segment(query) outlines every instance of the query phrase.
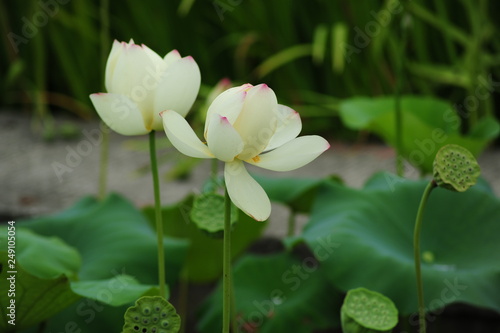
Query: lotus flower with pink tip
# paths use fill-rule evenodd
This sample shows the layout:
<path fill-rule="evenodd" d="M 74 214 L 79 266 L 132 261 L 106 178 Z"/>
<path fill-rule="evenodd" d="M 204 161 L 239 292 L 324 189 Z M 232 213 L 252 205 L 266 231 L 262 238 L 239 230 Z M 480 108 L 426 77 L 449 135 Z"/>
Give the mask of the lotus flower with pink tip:
<path fill-rule="evenodd" d="M 199 90 L 201 79 L 200 71 L 196 62 L 190 56 L 182 58 L 177 50 L 171 51 L 163 58 L 146 46 L 134 44 L 133 39 L 128 43 L 115 41 L 106 64 L 105 83 L 107 93 L 98 93 L 90 95 L 93 104 L 102 120 L 113 130 L 124 135 L 135 135 L 146 134 L 154 130 L 162 130 L 163 126 L 159 113 L 164 110 L 174 110 L 179 114 L 185 117 L 195 100 Z"/>
<path fill-rule="evenodd" d="M 183 154 L 198 158 L 217 158 L 225 163 L 224 177 L 229 195 L 233 203 L 248 215 L 259 221 L 267 220 L 271 211 L 269 198 L 261 186 L 250 176 L 245 167 L 244 162 L 274 171 L 289 171 L 306 165 L 330 147 L 329 143 L 319 135 L 297 137 L 301 130 L 301 121 L 298 113 L 288 107 L 278 104 L 274 91 L 265 84 L 256 85 L 246 84 L 225 91 L 216 98 L 208 109 L 204 134 L 206 144 L 199 139 L 184 118 L 173 109 L 161 113 L 166 134 L 173 145 Z"/>

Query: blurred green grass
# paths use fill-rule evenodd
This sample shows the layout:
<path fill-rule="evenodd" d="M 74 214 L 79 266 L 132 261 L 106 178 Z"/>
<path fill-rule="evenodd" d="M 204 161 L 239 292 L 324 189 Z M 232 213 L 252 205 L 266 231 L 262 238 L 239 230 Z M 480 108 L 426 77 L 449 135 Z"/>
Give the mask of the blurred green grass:
<path fill-rule="evenodd" d="M 490 95 L 470 107 L 474 110 L 465 118 L 466 130 L 484 116 L 495 114 L 495 102 L 498 98 L 498 87 L 492 84 L 500 80 L 500 53 L 499 22 L 493 17 L 500 9 L 500 2 L 484 0 L 407 1 L 403 0 L 368 1 L 312 0 L 307 2 L 296 0 L 145 0 L 140 2 L 131 0 L 109 0 L 109 31 L 102 29 L 102 8 L 108 0 L 30 0 L 16 1 L 0 0 L 0 15 L 3 43 L 0 59 L 1 86 L 0 103 L 2 109 L 24 108 L 33 112 L 35 120 L 49 126 L 53 112 L 69 112 L 83 118 L 93 118 L 95 114 L 88 98 L 90 93 L 103 90 L 102 54 L 106 55 L 112 45 L 107 38 L 144 43 L 161 55 L 176 47 L 183 55 L 193 55 L 201 68 L 203 85 L 212 86 L 225 76 L 237 83 L 250 82 L 256 84 L 264 81 L 275 90 L 281 103 L 292 105 L 300 112 L 309 128 L 320 131 L 344 133 L 337 116 L 339 101 L 354 96 L 392 95 L 395 90 L 402 29 L 407 29 L 407 42 L 403 47 L 404 61 L 402 93 L 422 94 L 442 97 L 456 104 L 463 104 L 469 96 L 475 96 L 477 87 L 490 77 Z"/>

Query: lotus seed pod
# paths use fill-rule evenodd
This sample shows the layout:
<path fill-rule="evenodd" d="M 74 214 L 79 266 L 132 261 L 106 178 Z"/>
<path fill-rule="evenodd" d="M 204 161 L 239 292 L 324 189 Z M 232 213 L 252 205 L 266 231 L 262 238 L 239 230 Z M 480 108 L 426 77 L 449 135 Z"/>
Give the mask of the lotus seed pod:
<path fill-rule="evenodd" d="M 434 180 L 438 186 L 454 191 L 463 192 L 475 184 L 480 174 L 480 168 L 474 156 L 466 149 L 457 145 L 450 144 L 441 148 L 436 155 L 433 166 Z"/>
<path fill-rule="evenodd" d="M 124 317 L 125 319 L 125 323 L 123 327 L 122 333 L 141 333 L 145 332 L 156 333 L 175 333 L 179 331 L 181 323 L 180 318 L 175 309 L 169 302 L 162 297 L 158 296 L 144 296 L 137 300 L 134 306 L 127 309 Z"/>
<path fill-rule="evenodd" d="M 397 325 L 398 319 L 398 311 L 393 302 L 388 298 L 379 293 L 363 288 L 359 288 L 348 291 L 341 309 L 341 322 L 343 333 L 370 333 L 391 332 L 393 328 Z"/>
<path fill-rule="evenodd" d="M 201 229 L 216 237 L 223 237 L 224 224 L 225 204 L 223 196 L 215 193 L 205 193 L 195 198 L 190 215 L 191 220 Z M 237 220 L 237 211 L 233 205 L 231 205 L 231 224 L 234 224 Z"/>

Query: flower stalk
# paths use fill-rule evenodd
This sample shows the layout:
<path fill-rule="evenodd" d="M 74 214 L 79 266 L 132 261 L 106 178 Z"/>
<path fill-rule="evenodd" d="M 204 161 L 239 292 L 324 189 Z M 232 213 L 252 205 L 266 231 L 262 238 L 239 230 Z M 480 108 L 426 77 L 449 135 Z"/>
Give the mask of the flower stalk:
<path fill-rule="evenodd" d="M 230 329 L 232 302 L 233 297 L 232 294 L 231 267 L 231 201 L 226 187 L 225 192 L 225 204 L 224 227 L 223 252 L 223 326 L 222 333 L 229 333 Z"/>
<path fill-rule="evenodd" d="M 407 40 L 407 34 L 408 24 L 405 22 L 409 20 L 408 16 L 403 16 L 403 20 L 401 26 L 401 37 L 399 38 L 398 53 L 396 65 L 396 76 L 395 99 L 395 124 L 396 146 L 396 150 L 397 154 L 396 159 L 396 171 L 398 176 L 403 177 L 404 175 L 404 161 L 402 153 L 403 149 L 403 116 L 402 112 L 401 101 L 404 84 L 404 67 L 405 51 Z"/>
<path fill-rule="evenodd" d="M 98 186 L 98 198 L 103 201 L 106 196 L 107 190 L 107 176 L 109 161 L 109 137 L 110 135 L 109 130 L 104 130 L 102 133 L 103 138 L 101 146 L 100 155 L 99 175 Z"/>
<path fill-rule="evenodd" d="M 414 250 L 414 259 L 416 276 L 417 290 L 418 301 L 419 315 L 419 333 L 425 333 L 426 331 L 425 309 L 423 287 L 423 283 L 421 273 L 420 239 L 421 230 L 423 218 L 425 207 L 431 192 L 437 185 L 435 181 L 432 179 L 425 189 L 423 194 L 421 200 L 417 213 L 415 224 L 413 244 Z"/>
<path fill-rule="evenodd" d="M 158 274 L 159 282 L 160 296 L 165 297 L 166 293 L 165 274 L 165 264 L 163 240 L 164 236 L 160 197 L 159 182 L 158 169 L 156 153 L 156 144 L 155 131 L 151 131 L 149 134 L 149 140 L 150 154 L 151 168 L 153 180 L 154 195 L 155 207 L 155 218 L 157 237 L 158 261 Z"/>
<path fill-rule="evenodd" d="M 101 146 L 100 157 L 99 177 L 98 184 L 98 198 L 104 201 L 107 191 L 107 176 L 109 160 L 109 142 L 110 130 L 103 130 L 102 132 L 103 138 Z M 101 52 L 101 66 L 102 74 L 106 72 L 107 57 L 109 41 L 109 0 L 100 0 L 100 14 L 101 28 L 100 32 Z M 103 89 L 105 88 L 103 83 Z"/>

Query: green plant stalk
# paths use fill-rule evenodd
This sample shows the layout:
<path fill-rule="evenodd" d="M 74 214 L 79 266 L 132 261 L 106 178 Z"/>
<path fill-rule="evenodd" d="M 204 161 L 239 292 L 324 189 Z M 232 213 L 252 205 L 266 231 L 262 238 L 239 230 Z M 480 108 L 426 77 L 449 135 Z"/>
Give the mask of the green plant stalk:
<path fill-rule="evenodd" d="M 39 31 L 37 35 L 33 39 L 35 50 L 34 59 L 34 82 L 33 99 L 37 121 L 40 122 L 43 135 L 49 138 L 53 138 L 54 134 L 54 122 L 51 114 L 48 109 L 45 96 L 46 90 L 46 71 L 45 67 L 46 57 L 46 50 L 45 37 L 42 31 Z M 33 12 L 36 12 L 38 4 L 32 0 Z"/>
<path fill-rule="evenodd" d="M 98 188 L 98 198 L 103 201 L 106 196 L 107 190 L 107 176 L 109 161 L 109 135 L 110 129 L 107 129 L 105 124 L 101 120 L 101 128 L 106 128 L 106 129 L 102 131 L 103 138 L 102 140 L 100 154 L 99 179 Z"/>
<path fill-rule="evenodd" d="M 151 164 L 151 168 L 153 180 L 154 195 L 155 205 L 155 215 L 157 239 L 158 255 L 158 272 L 159 282 L 160 296 L 165 297 L 166 292 L 165 277 L 165 263 L 164 254 L 163 237 L 164 239 L 163 224 L 161 210 L 160 195 L 159 184 L 158 167 L 156 154 L 155 131 L 151 131 L 149 134 L 150 158 Z"/>
<path fill-rule="evenodd" d="M 485 32 L 488 22 L 484 19 L 488 17 L 487 10 L 487 1 L 478 1 L 478 3 L 471 3 L 467 1 L 462 1 L 466 11 L 469 15 L 469 20 L 472 32 L 472 40 L 466 53 L 465 57 L 467 70 L 469 77 L 468 95 L 475 96 L 477 87 L 479 83 L 477 79 L 480 73 L 482 75 L 488 70 L 483 61 L 482 62 L 483 45 L 486 41 L 486 37 Z M 467 131 L 470 131 L 476 125 L 480 118 L 485 116 L 490 115 L 487 110 L 487 104 L 485 100 L 484 103 L 474 104 L 472 110 L 469 110 L 469 118 L 467 122 Z"/>
<path fill-rule="evenodd" d="M 223 320 L 222 333 L 229 333 L 230 329 L 232 302 L 232 292 L 231 269 L 231 200 L 230 200 L 227 188 L 225 188 L 225 209 L 224 228 L 223 251 Z"/>
<path fill-rule="evenodd" d="M 409 2 L 405 5 L 407 9 L 418 18 L 439 29 L 450 38 L 453 39 L 464 46 L 467 47 L 471 40 L 471 38 L 464 32 L 449 22 L 442 20 L 439 16 L 435 15 L 424 7 L 414 2 Z"/>
<path fill-rule="evenodd" d="M 417 288 L 418 303 L 419 313 L 419 333 L 425 333 L 426 331 L 425 309 L 423 289 L 423 283 L 421 273 L 420 243 L 420 234 L 422 225 L 422 221 L 425 208 L 427 202 L 430 194 L 432 190 L 436 187 L 436 183 L 433 179 L 426 187 L 422 196 L 420 204 L 417 213 L 415 224 L 413 244 L 414 250 L 414 259 L 416 276 Z"/>
<path fill-rule="evenodd" d="M 450 63 L 455 63 L 457 60 L 457 52 L 454 45 L 452 40 L 449 38 L 444 38 L 444 43 L 447 53 L 448 58 L 450 59 Z M 433 4 L 435 4 L 437 13 L 440 18 L 444 21 L 449 22 L 449 19 L 448 10 L 445 3 L 441 1 L 437 1 Z"/>
<path fill-rule="evenodd" d="M 403 177 L 404 175 L 404 168 L 402 152 L 402 135 L 403 137 L 402 128 L 402 121 L 401 98 L 403 87 L 404 78 L 403 77 L 403 66 L 404 56 L 406 44 L 407 28 L 402 26 L 402 33 L 401 37 L 399 41 L 399 48 L 397 56 L 396 81 L 395 94 L 395 124 L 396 146 L 396 170 L 398 176 Z"/>
<path fill-rule="evenodd" d="M 109 0 L 101 0 L 100 5 L 100 13 L 101 29 L 100 33 L 101 63 L 101 70 L 102 76 L 105 76 L 105 71 L 107 59 L 107 54 L 109 42 Z M 109 160 L 109 130 L 102 130 L 103 139 L 101 145 L 98 192 L 98 196 L 102 201 L 105 197 L 107 192 L 107 176 Z M 103 122 L 101 128 L 107 128 Z M 105 85 L 103 84 L 103 92 L 105 89 Z"/>
<path fill-rule="evenodd" d="M 105 70 L 107 59 L 109 43 L 109 0 L 100 0 L 100 13 L 101 29 L 100 33 L 101 55 L 101 69 L 102 73 L 105 73 Z"/>

